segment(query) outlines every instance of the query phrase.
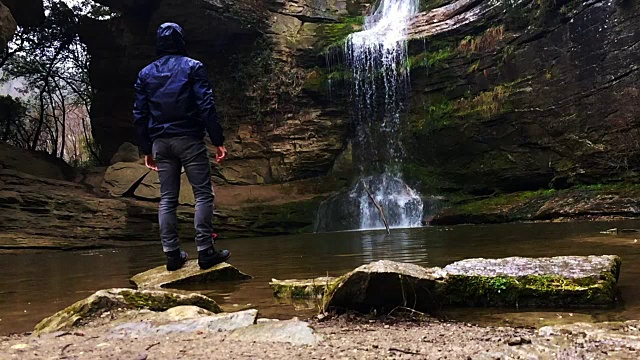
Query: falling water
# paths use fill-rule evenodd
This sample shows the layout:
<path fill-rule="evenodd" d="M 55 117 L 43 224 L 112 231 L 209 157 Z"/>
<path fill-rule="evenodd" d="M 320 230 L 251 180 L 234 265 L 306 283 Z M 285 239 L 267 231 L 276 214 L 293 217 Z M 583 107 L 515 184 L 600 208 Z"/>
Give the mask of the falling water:
<path fill-rule="evenodd" d="M 418 193 L 407 185 L 402 179 L 400 172 L 402 153 L 400 133 L 400 122 L 405 109 L 409 83 L 407 59 L 406 31 L 410 18 L 418 12 L 418 0 L 382 0 L 374 14 L 366 18 L 363 31 L 352 34 L 347 40 L 345 46 L 346 61 L 353 73 L 353 102 L 357 136 L 354 142 L 354 161 L 362 178 L 351 191 L 350 198 L 359 200 L 360 229 L 380 228 L 384 226 L 380 212 L 371 199 L 372 196 L 383 209 L 391 227 L 416 227 L 422 224 L 423 203 Z"/>

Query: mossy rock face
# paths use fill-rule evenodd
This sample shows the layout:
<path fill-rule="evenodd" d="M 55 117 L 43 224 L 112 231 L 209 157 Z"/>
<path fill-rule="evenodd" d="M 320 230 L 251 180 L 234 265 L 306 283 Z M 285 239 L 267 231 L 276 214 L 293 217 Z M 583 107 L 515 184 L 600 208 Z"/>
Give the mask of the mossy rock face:
<path fill-rule="evenodd" d="M 251 276 L 241 272 L 236 268 L 229 264 L 223 263 L 206 270 L 201 270 L 198 265 L 196 260 L 186 262 L 184 267 L 176 271 L 168 272 L 165 266 L 160 266 L 136 275 L 131 278 L 131 282 L 141 289 L 168 288 L 177 287 L 181 285 L 211 283 L 225 281 L 237 281 L 251 279 Z"/>
<path fill-rule="evenodd" d="M 155 311 L 164 311 L 177 306 L 188 305 L 196 306 L 214 313 L 218 313 L 222 311 L 215 301 L 205 296 L 195 293 L 186 295 L 161 291 L 122 289 L 110 289 L 99 291 L 87 298 L 79 301 L 40 322 L 35 328 L 35 334 L 49 333 L 66 329 L 80 325 L 108 311 L 115 309 L 147 309 Z"/>
<path fill-rule="evenodd" d="M 334 286 L 328 289 L 323 300 L 325 311 L 340 312 L 352 310 L 364 313 L 372 313 L 381 314 L 390 312 L 399 307 L 404 307 L 424 311 L 432 310 L 437 305 L 436 290 L 445 277 L 445 273 L 439 268 L 424 268 L 417 265 L 384 260 L 362 266 L 338 279 Z"/>
<path fill-rule="evenodd" d="M 276 298 L 289 299 L 309 299 L 320 298 L 325 294 L 326 290 L 334 287 L 338 280 L 338 278 L 332 277 L 318 277 L 320 278 L 305 280 L 281 280 L 273 279 L 270 283 Z"/>
<path fill-rule="evenodd" d="M 440 295 L 444 305 L 463 306 L 563 308 L 592 308 L 613 306 L 616 301 L 616 286 L 621 264 L 620 258 L 616 256 L 562 256 L 550 258 L 527 258 L 515 257 L 500 259 L 469 259 L 454 263 L 444 268 L 448 277 Z"/>

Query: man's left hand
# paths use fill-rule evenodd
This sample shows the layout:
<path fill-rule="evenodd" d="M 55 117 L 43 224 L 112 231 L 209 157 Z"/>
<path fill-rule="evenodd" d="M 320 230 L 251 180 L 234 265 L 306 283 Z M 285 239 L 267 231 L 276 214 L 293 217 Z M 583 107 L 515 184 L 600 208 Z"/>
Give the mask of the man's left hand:
<path fill-rule="evenodd" d="M 145 155 L 144 159 L 145 161 L 145 166 L 150 169 L 154 171 L 158 171 L 157 163 L 156 162 L 152 155 Z"/>

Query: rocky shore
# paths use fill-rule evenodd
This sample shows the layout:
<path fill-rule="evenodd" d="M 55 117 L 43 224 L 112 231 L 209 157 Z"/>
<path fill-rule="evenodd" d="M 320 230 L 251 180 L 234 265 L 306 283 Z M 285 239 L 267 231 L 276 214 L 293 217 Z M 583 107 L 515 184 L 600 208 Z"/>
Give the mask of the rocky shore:
<path fill-rule="evenodd" d="M 457 359 L 583 359 L 635 358 L 640 350 L 640 321 L 612 323 L 566 323 L 538 328 L 482 326 L 436 318 L 429 315 L 436 306 L 446 305 L 517 307 L 520 300 L 524 306 L 547 307 L 559 302 L 566 306 L 599 307 L 615 300 L 617 276 L 620 270 L 620 259 L 614 255 L 585 257 L 470 259 L 454 263 L 444 268 L 427 269 L 416 265 L 382 261 L 364 265 L 339 278 L 319 278 L 312 281 L 273 281 L 275 296 L 313 297 L 322 299 L 322 314 L 307 320 L 261 318 L 258 310 L 250 309 L 226 313 L 211 299 L 198 293 L 174 289 L 186 284 L 203 283 L 214 286 L 221 281 L 242 281 L 251 277 L 226 263 L 202 272 L 192 264 L 177 272 L 169 273 L 158 267 L 132 277 L 138 289 L 115 289 L 101 290 L 42 321 L 32 333 L 0 337 L 0 358 L 38 359 L 43 358 L 86 359 L 92 358 L 171 359 L 186 357 L 193 359 L 277 359 L 288 357 L 310 359 L 376 359 L 380 358 Z M 326 282 L 324 287 L 315 286 L 320 282 Z"/>
<path fill-rule="evenodd" d="M 322 322 L 312 321 L 310 325 L 322 340 L 314 345 L 296 345 L 257 338 L 238 339 L 230 332 L 200 332 L 142 337 L 114 337 L 109 334 L 113 326 L 105 325 L 84 328 L 70 332 L 61 332 L 39 337 L 20 335 L 0 338 L 0 358 L 13 359 L 172 359 L 183 357 L 191 359 L 370 359 L 390 358 L 399 359 L 636 359 L 640 350 L 640 322 L 597 324 L 579 324 L 531 329 L 500 327 L 480 327 L 469 324 L 428 319 L 410 321 L 390 318 L 383 320 L 349 316 L 342 316 Z"/>

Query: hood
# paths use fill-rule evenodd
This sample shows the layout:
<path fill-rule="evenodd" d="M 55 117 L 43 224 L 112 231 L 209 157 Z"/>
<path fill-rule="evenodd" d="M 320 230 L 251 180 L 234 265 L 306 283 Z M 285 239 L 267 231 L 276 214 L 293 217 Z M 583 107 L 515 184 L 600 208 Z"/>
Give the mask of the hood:
<path fill-rule="evenodd" d="M 157 56 L 172 55 L 187 55 L 182 27 L 174 23 L 164 23 L 157 30 Z"/>

